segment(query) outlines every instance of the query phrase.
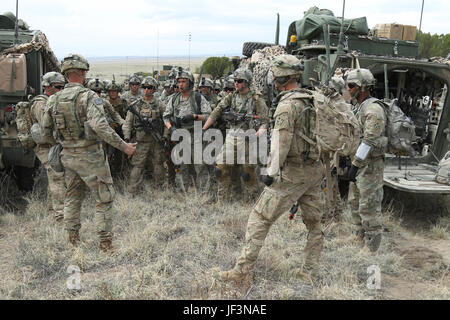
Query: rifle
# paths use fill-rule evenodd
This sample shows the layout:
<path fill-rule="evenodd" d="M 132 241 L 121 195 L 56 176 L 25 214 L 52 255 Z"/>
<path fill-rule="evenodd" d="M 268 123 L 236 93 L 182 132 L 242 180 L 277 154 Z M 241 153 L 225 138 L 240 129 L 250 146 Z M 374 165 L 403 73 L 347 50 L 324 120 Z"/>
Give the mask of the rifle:
<path fill-rule="evenodd" d="M 162 148 L 166 154 L 170 157 L 172 146 L 166 139 L 162 137 L 153 121 L 153 119 L 147 117 L 143 118 L 141 116 L 134 107 L 134 104 L 131 104 L 128 108 L 128 110 L 136 116 L 140 124 L 138 127 L 144 128 L 143 129 L 145 133 L 150 133 L 154 139 Z"/>
<path fill-rule="evenodd" d="M 256 123 L 254 124 L 259 124 L 259 117 L 256 115 L 251 114 L 234 112 L 229 110 L 222 112 L 221 119 L 235 125 L 238 124 L 245 122 L 249 122 L 254 120 Z"/>

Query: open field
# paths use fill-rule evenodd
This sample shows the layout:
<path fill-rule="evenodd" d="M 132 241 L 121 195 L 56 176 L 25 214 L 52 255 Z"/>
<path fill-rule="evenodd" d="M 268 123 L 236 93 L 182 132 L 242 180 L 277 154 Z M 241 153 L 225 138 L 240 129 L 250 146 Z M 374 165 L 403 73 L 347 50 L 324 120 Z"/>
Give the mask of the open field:
<path fill-rule="evenodd" d="M 384 205 L 383 220 L 385 231 L 381 247 L 376 254 L 366 253 L 351 233 L 347 210 L 341 221 L 329 221 L 324 225 L 325 241 L 320 270 L 320 280 L 315 287 L 291 276 L 290 271 L 302 264 L 307 231 L 299 214 L 290 222 L 287 213 L 276 222 L 270 231 L 257 263 L 254 283 L 226 284 L 214 280 L 213 270 L 232 268 L 244 242 L 246 222 L 252 205 L 236 202 L 225 205 L 212 202 L 194 192 L 186 194 L 176 194 L 169 190 L 155 189 L 147 180 L 144 193 L 133 198 L 123 190 L 123 181 L 116 184 L 118 190 L 115 203 L 117 210 L 113 224 L 115 253 L 111 255 L 99 253 L 93 219 L 94 201 L 89 197 L 82 207 L 81 247 L 75 248 L 67 244 L 63 227 L 54 223 L 46 213 L 44 192 L 37 192 L 24 196 L 28 203 L 23 213 L 0 213 L 0 299 L 358 299 L 450 299 L 450 219 L 444 197 L 423 197 L 410 202 L 395 196 Z M 72 290 L 67 288 L 69 265 L 80 268 L 81 290 Z M 381 271 L 381 289 L 370 289 L 368 268 L 374 266 Z"/>
<path fill-rule="evenodd" d="M 90 70 L 88 73 L 88 77 L 97 77 L 103 80 L 112 79 L 114 74 L 116 80 L 121 82 L 126 79 L 132 74 L 139 71 L 148 72 L 152 72 L 155 70 L 162 70 L 163 65 L 183 66 L 182 67 L 187 69 L 190 65 L 190 70 L 195 71 L 196 68 L 200 67 L 203 62 L 208 57 L 191 57 L 190 63 L 188 57 L 160 57 L 158 60 L 154 57 L 145 58 L 143 57 L 122 57 L 120 58 L 95 58 L 89 60 L 90 66 Z"/>

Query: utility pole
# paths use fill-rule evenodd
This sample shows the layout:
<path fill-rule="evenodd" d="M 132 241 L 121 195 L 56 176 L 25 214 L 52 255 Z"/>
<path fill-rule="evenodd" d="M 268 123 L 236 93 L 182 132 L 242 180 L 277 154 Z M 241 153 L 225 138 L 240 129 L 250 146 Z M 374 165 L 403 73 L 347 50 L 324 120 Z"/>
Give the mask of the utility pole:
<path fill-rule="evenodd" d="M 190 72 L 190 54 L 191 38 L 191 34 L 189 31 L 188 38 L 188 57 L 189 65 L 188 69 Z"/>

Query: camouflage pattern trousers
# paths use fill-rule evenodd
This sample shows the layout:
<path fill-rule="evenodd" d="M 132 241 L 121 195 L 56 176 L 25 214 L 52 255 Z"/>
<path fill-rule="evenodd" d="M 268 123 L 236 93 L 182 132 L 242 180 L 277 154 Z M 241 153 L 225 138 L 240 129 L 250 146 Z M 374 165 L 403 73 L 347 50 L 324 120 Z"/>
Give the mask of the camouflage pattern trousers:
<path fill-rule="evenodd" d="M 222 200 L 229 200 L 232 198 L 239 197 L 241 193 L 241 185 L 242 183 L 245 195 L 248 198 L 256 197 L 261 191 L 259 187 L 255 172 L 257 156 L 257 150 L 253 150 L 255 154 L 254 164 L 250 164 L 249 155 L 249 144 L 248 140 L 228 134 L 225 140 L 224 146 L 216 158 L 216 167 L 221 170 L 221 175 L 217 179 L 219 184 L 218 189 L 218 197 Z M 239 160 L 238 151 L 240 147 L 241 149 L 242 156 Z"/>
<path fill-rule="evenodd" d="M 107 241 L 112 239 L 112 216 L 114 213 L 113 203 L 115 192 L 108 162 L 104 151 L 100 143 L 88 147 L 78 148 L 64 148 L 61 154 L 61 160 L 65 170 L 65 180 L 67 189 L 64 207 L 65 230 L 70 231 L 78 231 L 81 227 L 81 223 L 80 216 L 82 203 L 86 195 L 88 188 L 92 193 L 95 203 L 95 210 L 94 221 L 97 233 L 101 241 Z"/>
<path fill-rule="evenodd" d="M 321 188 L 324 172 L 324 168 L 320 162 L 314 162 L 313 164 L 307 165 L 285 165 L 281 176 L 269 187 L 265 188 L 251 212 L 247 224 L 245 245 L 236 263 L 235 270 L 241 273 L 248 273 L 253 269 L 260 251 L 270 228 L 275 221 L 283 214 L 289 210 L 295 202 L 298 202 L 303 221 L 308 229 L 308 233 L 306 246 L 304 250 L 305 254 L 305 268 L 315 268 L 319 261 L 323 245 L 323 236 L 321 224 L 322 213 L 320 209 L 324 206 Z"/>
<path fill-rule="evenodd" d="M 164 167 L 164 163 L 167 159 L 165 153 L 159 144 L 152 137 L 150 141 L 138 141 L 136 147 L 137 151 L 131 160 L 132 169 L 130 174 L 128 190 L 129 192 L 134 194 L 142 184 L 144 180 L 144 170 L 148 160 L 150 160 L 153 168 L 152 177 L 153 180 L 156 185 L 161 185 L 165 183 L 166 177 L 166 170 Z"/>
<path fill-rule="evenodd" d="M 365 232 L 370 231 L 380 231 L 382 227 L 381 207 L 383 196 L 383 181 L 384 165 L 385 161 L 382 157 L 377 159 L 371 159 L 365 167 L 359 169 L 356 183 L 350 183 L 348 201 L 350 205 L 352 220 L 352 224 L 360 228 Z"/>
<path fill-rule="evenodd" d="M 210 192 L 211 180 L 210 172 L 208 168 L 208 165 L 200 161 L 202 163 L 196 163 L 194 156 L 195 150 L 194 143 L 194 136 L 192 132 L 191 137 L 190 151 L 190 156 L 186 157 L 189 163 L 182 163 L 178 165 L 178 169 L 175 176 L 175 181 L 176 185 L 179 190 L 187 191 L 190 187 L 194 185 L 200 193 Z M 179 157 L 183 158 L 184 149 L 177 157 L 173 156 L 176 151 L 177 145 L 172 151 L 172 159 Z M 204 144 L 201 141 L 198 145 L 202 146 L 202 152 Z"/>
<path fill-rule="evenodd" d="M 48 180 L 47 203 L 48 212 L 53 215 L 55 220 L 59 221 L 63 219 L 64 215 L 63 213 L 65 193 L 66 191 L 64 177 L 64 172 L 57 172 L 51 168 L 48 162 L 48 157 L 49 147 L 38 146 L 35 148 L 35 152 L 38 158 L 44 167 L 47 175 Z"/>

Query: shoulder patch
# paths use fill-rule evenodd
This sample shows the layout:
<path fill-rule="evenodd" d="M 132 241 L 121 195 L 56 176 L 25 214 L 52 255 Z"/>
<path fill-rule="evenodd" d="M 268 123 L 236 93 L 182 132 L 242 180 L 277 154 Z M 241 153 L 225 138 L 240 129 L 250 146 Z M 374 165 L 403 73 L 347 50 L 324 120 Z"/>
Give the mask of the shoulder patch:
<path fill-rule="evenodd" d="M 102 105 L 103 103 L 103 99 L 99 97 L 96 98 L 92 101 L 97 105 Z"/>

